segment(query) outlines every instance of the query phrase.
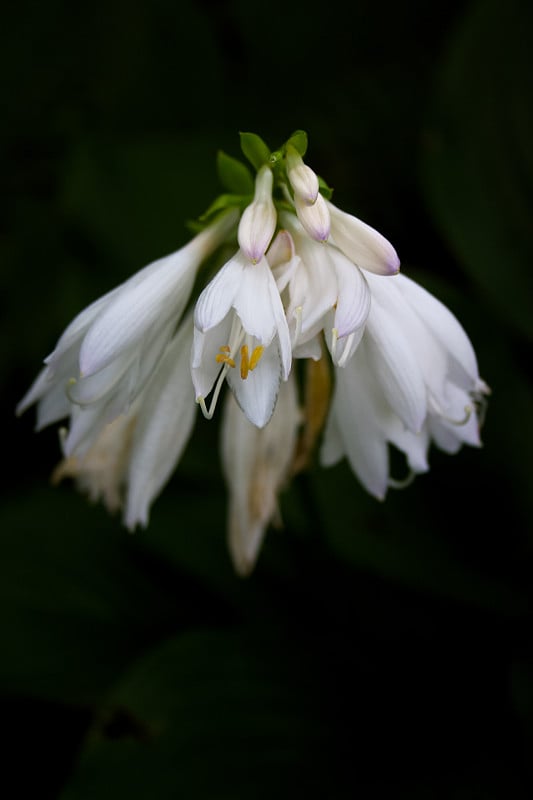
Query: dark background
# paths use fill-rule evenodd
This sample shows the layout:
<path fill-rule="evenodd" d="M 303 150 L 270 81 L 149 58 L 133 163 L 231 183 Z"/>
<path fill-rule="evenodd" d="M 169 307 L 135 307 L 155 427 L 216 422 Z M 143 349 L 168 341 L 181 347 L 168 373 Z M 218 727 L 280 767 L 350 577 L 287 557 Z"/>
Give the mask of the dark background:
<path fill-rule="evenodd" d="M 100 2 L 76 4 L 13 2 L 3 14 L 0 47 L 3 210 L 1 214 L 3 495 L 0 511 L 0 664 L 2 781 L 16 780 L 9 797 L 80 799 L 247 798 L 527 798 L 532 790 L 533 704 L 531 470 L 532 416 L 530 375 L 533 134 L 532 14 L 527 2 L 371 2 L 261 5 L 248 2 Z M 282 498 L 285 530 L 270 532 L 254 575 L 245 581 L 234 576 L 225 547 L 225 497 L 216 450 L 219 423 L 199 419 L 194 437 L 174 477 L 153 510 L 150 528 L 133 536 L 66 485 L 51 489 L 47 478 L 58 458 L 57 431 L 34 434 L 32 412 L 17 421 L 12 410 L 67 323 L 82 307 L 145 264 L 187 241 L 185 222 L 201 213 L 220 190 L 214 164 L 218 147 L 238 157 L 238 131 L 256 131 L 276 148 L 298 127 L 309 132 L 308 162 L 335 188 L 334 201 L 382 231 L 396 245 L 404 270 L 444 299 L 460 318 L 476 347 L 482 375 L 493 389 L 481 450 L 465 449 L 454 458 L 432 450 L 431 472 L 381 504 L 366 496 L 345 464 L 300 476 Z"/>

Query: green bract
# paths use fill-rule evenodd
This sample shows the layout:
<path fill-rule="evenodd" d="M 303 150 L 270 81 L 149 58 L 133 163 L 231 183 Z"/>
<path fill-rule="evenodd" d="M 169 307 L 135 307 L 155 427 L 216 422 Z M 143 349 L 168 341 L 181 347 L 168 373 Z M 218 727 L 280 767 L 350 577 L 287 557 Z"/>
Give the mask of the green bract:
<path fill-rule="evenodd" d="M 220 150 L 217 154 L 217 168 L 219 177 L 221 182 L 228 191 L 237 195 L 252 195 L 254 191 L 254 181 L 250 171 L 246 165 L 240 161 Z"/>
<path fill-rule="evenodd" d="M 307 150 L 308 142 L 308 138 L 306 132 L 302 130 L 296 130 L 287 141 L 286 146 L 292 145 L 302 158 L 305 154 Z"/>
<path fill-rule="evenodd" d="M 240 141 L 242 152 L 254 167 L 257 171 L 268 161 L 271 153 L 270 149 L 262 139 L 256 134 L 248 132 L 240 132 Z"/>

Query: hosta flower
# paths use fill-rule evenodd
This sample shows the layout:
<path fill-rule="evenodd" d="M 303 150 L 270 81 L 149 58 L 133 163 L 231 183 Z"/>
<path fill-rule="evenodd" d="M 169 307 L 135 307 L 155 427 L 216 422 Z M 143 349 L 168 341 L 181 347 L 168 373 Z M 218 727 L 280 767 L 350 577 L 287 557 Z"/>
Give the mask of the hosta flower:
<path fill-rule="evenodd" d="M 325 182 L 303 161 L 308 139 L 300 130 L 273 153 L 255 134 L 242 134 L 242 150 L 257 171 L 255 181 L 243 164 L 222 153 L 218 165 L 228 192 L 217 198 L 198 222 L 199 233 L 179 251 L 149 265 L 82 311 L 65 330 L 41 373 L 19 405 L 19 413 L 37 403 L 37 429 L 64 420 L 60 438 L 64 458 L 53 474 L 56 481 L 69 476 L 94 500 L 102 500 L 111 511 L 123 508 L 123 521 L 130 529 L 147 524 L 151 505 L 173 472 L 191 436 L 197 405 L 210 420 L 227 385 L 222 424 L 222 464 L 228 491 L 228 543 L 234 567 L 243 576 L 252 570 L 269 524 L 279 522 L 278 496 L 292 474 L 308 466 L 321 435 L 320 457 L 324 466 L 346 457 L 364 487 L 379 499 L 400 482 L 390 476 L 389 445 L 404 452 L 411 475 L 427 470 L 430 442 L 451 453 L 464 444 L 479 445 L 479 414 L 487 388 L 479 376 L 474 350 L 459 323 L 441 303 L 408 278 L 398 274 L 399 259 L 392 245 L 372 227 L 333 205 Z"/>
<path fill-rule="evenodd" d="M 428 470 L 427 454 L 431 440 L 446 452 L 456 452 L 463 443 L 480 446 L 478 412 L 489 389 L 480 378 L 473 348 L 463 329 L 451 312 L 430 294 L 405 276 L 399 275 L 387 281 L 372 276 L 369 280 L 372 297 L 371 307 L 362 341 L 346 368 L 336 370 L 336 386 L 321 453 L 322 464 L 328 466 L 346 456 L 353 470 L 365 488 L 380 500 L 384 498 L 388 487 L 397 484 L 389 473 L 389 442 L 404 453 L 412 475 Z"/>
<path fill-rule="evenodd" d="M 192 341 L 192 323 L 190 315 L 167 345 L 152 375 L 129 408 L 106 424 L 94 424 L 94 409 L 73 404 L 70 413 L 71 432 L 62 435 L 64 458 L 53 474 L 54 481 L 67 477 L 74 478 L 82 490 L 86 491 L 93 500 L 102 500 L 111 512 L 124 507 L 124 522 L 130 529 L 147 524 L 150 505 L 172 473 L 186 445 L 192 430 L 196 409 L 189 377 L 190 348 Z M 79 429 L 81 424 L 85 436 L 72 437 L 72 432 Z"/>
<path fill-rule="evenodd" d="M 281 520 L 278 504 L 278 493 L 288 479 L 295 452 L 297 433 L 300 419 L 295 379 L 292 373 L 291 378 L 281 387 L 276 408 L 268 425 L 262 428 L 255 427 L 244 415 L 231 394 L 227 396 L 222 429 L 222 462 L 229 493 L 228 512 L 228 541 L 231 555 L 237 572 L 247 575 L 253 568 L 268 525 L 272 522 L 280 524 Z"/>
<path fill-rule="evenodd" d="M 195 337 L 192 355 L 192 376 L 196 392 L 197 401 L 201 403 L 207 416 L 212 416 L 212 411 L 206 412 L 204 398 L 208 395 L 218 378 L 212 405 L 214 409 L 222 381 L 225 376 L 249 421 L 259 427 L 264 427 L 272 416 L 281 379 L 287 380 L 291 365 L 291 349 L 289 333 L 282 302 L 267 259 L 263 257 L 257 264 L 250 264 L 246 256 L 240 251 L 220 271 L 201 294 L 195 308 Z"/>

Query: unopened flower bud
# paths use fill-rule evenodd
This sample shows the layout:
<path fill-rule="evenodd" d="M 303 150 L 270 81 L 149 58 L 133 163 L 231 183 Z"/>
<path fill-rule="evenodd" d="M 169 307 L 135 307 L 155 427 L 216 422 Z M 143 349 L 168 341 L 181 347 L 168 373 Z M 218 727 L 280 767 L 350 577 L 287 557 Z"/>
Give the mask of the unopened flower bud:
<path fill-rule="evenodd" d="M 248 259 L 254 264 L 259 262 L 263 257 L 271 241 L 275 231 L 277 218 L 275 207 L 272 198 L 273 176 L 269 166 L 264 166 L 259 171 L 256 179 L 254 201 L 243 211 L 238 230 L 238 240 L 240 247 Z"/>
<path fill-rule="evenodd" d="M 322 194 L 318 194 L 314 205 L 309 205 L 299 199 L 298 195 L 295 196 L 295 206 L 298 218 L 306 231 L 315 241 L 324 242 L 329 238 L 330 232 L 330 213 Z"/>
<path fill-rule="evenodd" d="M 288 146 L 286 155 L 287 165 L 287 173 L 289 181 L 296 196 L 299 200 L 308 205 L 313 205 L 317 198 L 319 190 L 319 185 L 318 178 L 314 171 L 304 163 L 300 155 L 293 146 Z"/>

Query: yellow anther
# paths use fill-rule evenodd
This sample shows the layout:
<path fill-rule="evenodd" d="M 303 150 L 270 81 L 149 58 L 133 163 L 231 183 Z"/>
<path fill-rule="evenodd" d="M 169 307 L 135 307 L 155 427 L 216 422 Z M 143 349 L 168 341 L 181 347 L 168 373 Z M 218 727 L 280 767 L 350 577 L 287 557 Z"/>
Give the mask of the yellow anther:
<path fill-rule="evenodd" d="M 241 348 L 241 362 L 240 371 L 241 377 L 244 381 L 248 376 L 249 372 L 255 369 L 261 358 L 264 350 L 264 346 L 256 346 L 249 357 L 249 349 L 247 345 L 243 345 Z"/>
<path fill-rule="evenodd" d="M 233 368 L 235 367 L 235 362 L 232 358 L 225 354 L 221 353 L 220 353 L 216 355 L 215 359 L 217 363 L 223 363 Z"/>
<path fill-rule="evenodd" d="M 241 362 L 240 371 L 241 377 L 244 381 L 248 376 L 249 370 L 251 369 L 250 364 L 248 350 L 248 346 L 244 344 L 241 348 Z"/>
<path fill-rule="evenodd" d="M 254 370 L 258 363 L 261 358 L 264 351 L 264 346 L 256 346 L 253 351 L 252 355 L 250 359 L 249 367 L 250 371 Z"/>
<path fill-rule="evenodd" d="M 228 354 L 232 351 L 229 346 L 222 346 L 219 353 L 215 357 L 216 362 L 220 364 L 226 364 L 230 367 L 235 368 L 235 362 L 233 358 Z"/>

